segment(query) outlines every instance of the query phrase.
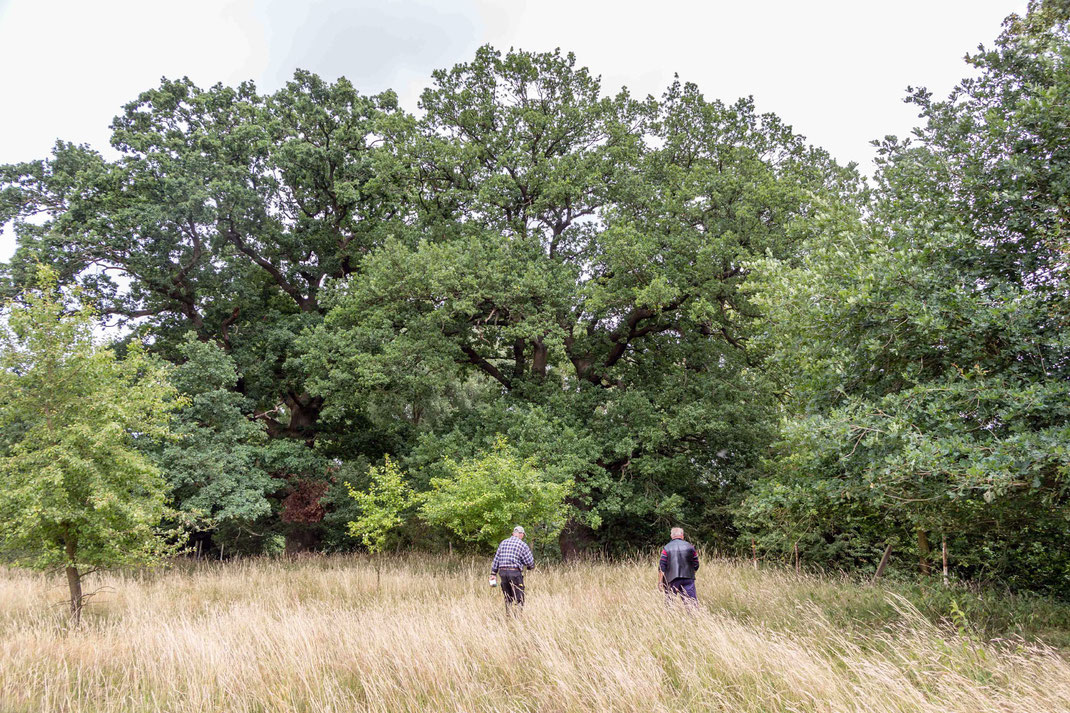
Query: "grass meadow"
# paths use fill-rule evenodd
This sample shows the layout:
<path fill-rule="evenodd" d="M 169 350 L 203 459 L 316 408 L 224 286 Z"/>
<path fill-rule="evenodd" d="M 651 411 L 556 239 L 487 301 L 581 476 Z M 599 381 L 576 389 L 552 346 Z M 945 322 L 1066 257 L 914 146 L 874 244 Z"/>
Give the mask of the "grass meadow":
<path fill-rule="evenodd" d="M 77 631 L 65 628 L 62 578 L 0 569 L 0 712 L 233 712 L 574 711 L 771 711 L 1022 712 L 1070 712 L 1070 657 L 1061 643 L 1063 610 L 1020 604 L 1026 630 L 985 611 L 982 596 L 963 591 L 946 619 L 932 614 L 921 591 L 894 584 L 884 588 L 827 577 L 753 568 L 742 562 L 708 561 L 699 573 L 700 607 L 694 611 L 665 607 L 651 562 L 588 563 L 551 566 L 528 575 L 529 604 L 521 619 L 506 618 L 499 593 L 486 585 L 487 560 L 414 556 L 387 559 L 378 588 L 373 563 L 359 556 L 185 564 L 166 570 L 93 576 L 87 590 L 99 589 Z"/>

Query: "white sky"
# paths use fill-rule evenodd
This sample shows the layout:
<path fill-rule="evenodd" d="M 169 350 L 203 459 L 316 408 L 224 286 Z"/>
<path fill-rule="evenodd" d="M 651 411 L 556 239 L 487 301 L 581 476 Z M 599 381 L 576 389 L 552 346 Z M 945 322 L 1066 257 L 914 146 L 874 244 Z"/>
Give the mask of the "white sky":
<path fill-rule="evenodd" d="M 901 101 L 908 85 L 926 85 L 939 96 L 947 93 L 968 70 L 961 57 L 980 43 L 991 44 L 1006 14 L 1025 11 L 1026 0 L 866 0 L 664 1 L 659 4 L 627 0 L 219 0 L 0 0 L 0 164 L 44 158 L 57 138 L 89 144 L 108 154 L 109 123 L 122 105 L 166 77 L 188 76 L 201 86 L 253 79 L 264 92 L 280 87 L 298 66 L 332 79 L 344 74 L 365 94 L 393 87 L 411 112 L 433 69 L 469 60 L 478 46 L 489 43 L 500 49 L 565 50 L 602 77 L 606 92 L 626 85 L 635 95 L 660 94 L 675 74 L 697 83 L 707 97 L 727 100 L 754 94 L 759 110 L 775 112 L 798 131 L 842 161 L 856 161 L 869 172 L 873 153 L 868 141 L 889 134 L 905 135 L 916 122 L 914 109 Z M 10 257 L 15 244 L 8 230 L 0 238 L 0 261 Z"/>

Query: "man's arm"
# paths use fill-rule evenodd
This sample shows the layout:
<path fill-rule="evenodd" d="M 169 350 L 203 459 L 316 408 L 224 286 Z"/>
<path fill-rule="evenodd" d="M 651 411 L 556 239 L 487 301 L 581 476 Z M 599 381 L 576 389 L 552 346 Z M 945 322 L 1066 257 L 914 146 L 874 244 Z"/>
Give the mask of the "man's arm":
<path fill-rule="evenodd" d="M 491 569 L 491 574 L 496 575 L 498 571 L 500 564 L 501 545 L 500 544 L 493 559 Z"/>
<path fill-rule="evenodd" d="M 667 568 L 667 562 L 668 558 L 667 553 L 663 548 L 659 559 L 658 586 L 662 589 L 666 589 L 667 585 L 665 578 L 665 572 Z"/>
<path fill-rule="evenodd" d="M 524 543 L 524 550 L 522 554 L 523 558 L 523 563 L 529 570 L 535 567 L 534 561 L 533 554 L 530 548 Z"/>
<path fill-rule="evenodd" d="M 691 564 L 693 568 L 697 573 L 700 565 L 696 549 L 692 546 L 691 557 Z"/>

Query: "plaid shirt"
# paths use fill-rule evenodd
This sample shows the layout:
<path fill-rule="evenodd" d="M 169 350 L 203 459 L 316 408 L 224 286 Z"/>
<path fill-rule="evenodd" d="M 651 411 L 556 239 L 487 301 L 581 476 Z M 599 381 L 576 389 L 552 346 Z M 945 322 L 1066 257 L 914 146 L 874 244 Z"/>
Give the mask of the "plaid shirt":
<path fill-rule="evenodd" d="M 511 536 L 500 543 L 492 563 L 491 574 L 497 574 L 499 569 L 510 569 L 521 570 L 525 566 L 529 569 L 534 569 L 534 560 L 530 548 L 519 538 Z"/>

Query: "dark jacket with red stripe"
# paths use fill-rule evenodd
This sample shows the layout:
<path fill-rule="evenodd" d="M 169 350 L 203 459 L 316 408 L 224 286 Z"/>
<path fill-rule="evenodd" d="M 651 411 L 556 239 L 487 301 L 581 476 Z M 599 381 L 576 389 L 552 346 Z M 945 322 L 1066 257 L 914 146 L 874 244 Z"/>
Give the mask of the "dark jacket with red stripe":
<path fill-rule="evenodd" d="M 660 559 L 659 568 L 665 575 L 665 582 L 670 583 L 677 579 L 694 579 L 696 573 L 699 568 L 699 560 L 694 546 L 682 539 L 673 539 L 663 548 Z"/>

